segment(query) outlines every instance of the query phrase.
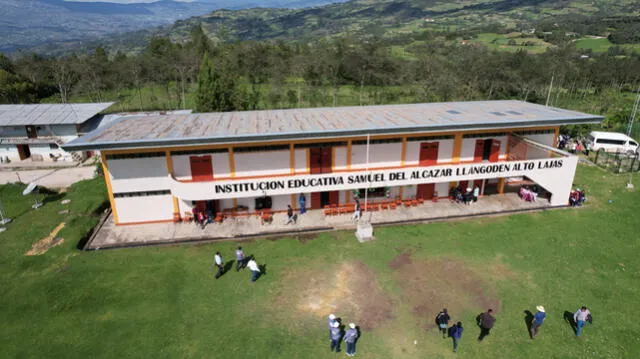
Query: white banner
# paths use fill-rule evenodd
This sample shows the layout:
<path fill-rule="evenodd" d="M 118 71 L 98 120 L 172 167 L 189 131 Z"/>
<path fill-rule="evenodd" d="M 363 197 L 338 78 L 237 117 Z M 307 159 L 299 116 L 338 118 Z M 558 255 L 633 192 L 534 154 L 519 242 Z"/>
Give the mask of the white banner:
<path fill-rule="evenodd" d="M 205 200 L 282 195 L 304 193 L 382 187 L 387 187 L 467 180 L 522 176 L 554 178 L 569 176 L 572 181 L 575 169 L 575 159 L 565 157 L 522 161 L 472 163 L 470 164 L 422 167 L 388 170 L 343 172 L 317 175 L 297 175 L 246 180 L 233 180 L 202 182 L 179 182 L 172 178 L 170 180 L 170 188 L 173 195 L 184 200 Z"/>

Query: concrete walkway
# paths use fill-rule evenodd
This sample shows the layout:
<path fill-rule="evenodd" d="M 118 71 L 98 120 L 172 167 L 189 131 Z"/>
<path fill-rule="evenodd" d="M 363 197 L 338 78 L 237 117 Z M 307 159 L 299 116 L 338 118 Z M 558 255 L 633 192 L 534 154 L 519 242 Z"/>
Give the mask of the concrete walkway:
<path fill-rule="evenodd" d="M 93 178 L 95 173 L 96 166 L 84 166 L 79 167 L 52 169 L 28 170 L 6 170 L 0 171 L 0 184 L 4 184 L 17 182 L 28 183 L 36 181 L 40 185 L 49 188 L 57 189 L 69 187 L 72 184 L 79 181 Z"/>
<path fill-rule="evenodd" d="M 306 232 L 356 228 L 356 222 L 352 220 L 352 214 L 325 216 L 321 210 L 314 210 L 300 216 L 296 224 L 285 225 L 286 214 L 281 213 L 275 214 L 273 224 L 262 225 L 260 219 L 255 216 L 227 219 L 221 224 L 211 223 L 203 229 L 193 223 L 167 223 L 115 226 L 110 216 L 87 245 L 87 249 L 91 249 L 201 241 L 239 238 L 294 235 Z M 470 205 L 458 204 L 445 200 L 436 203 L 428 202 L 417 207 L 401 208 L 371 212 L 371 222 L 375 225 L 409 222 L 448 220 L 483 215 L 507 214 L 519 211 L 551 208 L 546 200 L 535 202 L 524 202 L 514 192 L 501 195 L 493 195 L 480 198 L 478 202 Z M 363 217 L 368 218 L 369 214 L 364 213 Z"/>

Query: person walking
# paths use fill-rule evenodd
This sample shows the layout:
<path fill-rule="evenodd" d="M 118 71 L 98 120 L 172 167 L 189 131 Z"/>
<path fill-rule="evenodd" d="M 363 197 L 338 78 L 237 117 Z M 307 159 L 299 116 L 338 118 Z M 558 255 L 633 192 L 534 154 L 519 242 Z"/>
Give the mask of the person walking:
<path fill-rule="evenodd" d="M 253 256 L 251 256 L 247 264 L 247 266 L 252 273 L 251 277 L 251 281 L 252 283 L 256 281 L 260 275 L 261 272 L 258 265 Z"/>
<path fill-rule="evenodd" d="M 223 265 L 224 263 L 221 255 L 220 252 L 216 252 L 214 256 L 215 265 L 217 266 L 218 270 L 215 276 L 216 280 L 217 279 L 224 274 L 224 267 Z"/>
<path fill-rule="evenodd" d="M 345 341 L 346 345 L 346 355 L 349 356 L 355 356 L 356 352 L 356 341 L 358 337 L 358 334 L 355 323 L 350 323 L 349 325 L 349 329 L 347 330 L 343 339 Z"/>
<path fill-rule="evenodd" d="M 480 326 L 481 330 L 480 334 L 477 341 L 482 341 L 488 334 L 489 336 L 490 331 L 494 325 L 496 320 L 492 313 L 493 313 L 492 309 L 488 309 L 488 311 L 483 313 L 478 316 L 478 325 Z"/>
<path fill-rule="evenodd" d="M 292 208 L 291 205 L 288 205 L 287 214 L 287 219 L 285 223 L 285 225 L 287 225 L 291 223 L 296 223 L 296 219 Z"/>
<path fill-rule="evenodd" d="M 576 335 L 578 338 L 581 334 L 582 329 L 584 326 L 586 321 L 587 321 L 591 314 L 589 310 L 586 306 L 583 306 L 575 312 L 573 317 L 574 321 L 576 324 Z"/>
<path fill-rule="evenodd" d="M 480 188 L 478 186 L 474 186 L 473 191 L 473 201 L 474 203 L 477 202 L 479 196 Z"/>
<path fill-rule="evenodd" d="M 246 259 L 243 251 L 241 246 L 238 246 L 235 252 L 236 258 L 236 269 L 237 273 L 240 269 L 246 267 Z"/>
<path fill-rule="evenodd" d="M 354 212 L 352 218 L 352 220 L 359 220 L 361 217 L 361 208 L 360 203 L 358 198 L 356 198 L 355 201 L 355 205 Z"/>
<path fill-rule="evenodd" d="M 461 338 L 464 328 L 463 330 L 462 324 L 461 322 L 457 322 L 456 324 L 449 328 L 449 335 L 452 339 L 453 343 L 453 353 L 457 352 L 458 343 Z"/>
<path fill-rule="evenodd" d="M 342 334 L 340 329 L 340 325 L 338 321 L 336 321 L 332 323 L 330 334 L 330 341 L 331 339 L 330 345 L 332 353 L 334 350 L 339 353 L 340 349 L 339 347 Z"/>
<path fill-rule="evenodd" d="M 536 307 L 537 311 L 533 318 L 531 325 L 531 339 L 534 339 L 537 335 L 540 327 L 543 323 L 546 317 L 546 315 L 545 308 L 540 305 Z"/>
<path fill-rule="evenodd" d="M 335 315 L 334 314 L 330 314 L 328 317 L 328 321 L 329 337 L 330 341 L 331 339 L 331 332 L 333 325 L 334 322 L 337 322 L 337 319 Z"/>
<path fill-rule="evenodd" d="M 435 319 L 436 324 L 438 325 L 439 329 L 442 333 L 443 340 L 444 339 L 446 339 L 448 324 L 450 319 L 451 319 L 446 308 L 445 308 L 440 312 L 438 313 Z"/>
<path fill-rule="evenodd" d="M 299 197 L 299 207 L 300 215 L 302 215 L 306 213 L 306 198 L 304 194 L 302 192 Z"/>

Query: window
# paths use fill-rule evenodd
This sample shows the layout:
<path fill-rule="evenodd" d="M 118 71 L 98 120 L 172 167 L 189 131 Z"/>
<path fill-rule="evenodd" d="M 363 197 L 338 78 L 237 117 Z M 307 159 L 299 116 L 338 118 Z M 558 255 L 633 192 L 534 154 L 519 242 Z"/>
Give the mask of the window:
<path fill-rule="evenodd" d="M 369 187 L 367 196 L 370 197 L 386 197 L 386 195 L 388 188 L 386 187 L 378 187 L 376 188 L 370 188 Z M 363 200 L 365 196 L 365 191 L 368 189 L 358 189 L 358 197 L 362 200 Z"/>
<path fill-rule="evenodd" d="M 195 150 L 175 151 L 171 152 L 171 155 L 175 156 L 180 155 L 201 155 L 217 153 L 227 153 L 228 149 L 224 148 L 222 149 L 213 149 L 199 150 Z"/>
<path fill-rule="evenodd" d="M 532 135 L 547 134 L 553 134 L 556 132 L 552 129 L 548 129 L 550 130 L 542 130 L 522 131 L 515 131 L 514 134 L 522 136 Z"/>
<path fill-rule="evenodd" d="M 106 155 L 107 160 L 129 159 L 139 158 L 160 157 L 164 157 L 166 153 L 162 152 L 147 152 L 145 153 L 140 153 L 122 154 Z"/>
<path fill-rule="evenodd" d="M 272 146 L 264 146 L 246 147 L 242 147 L 234 148 L 234 153 L 255 152 L 277 151 L 280 151 L 289 150 L 289 145 L 274 145 Z"/>
<path fill-rule="evenodd" d="M 402 142 L 402 138 L 394 138 L 392 139 L 380 139 L 370 140 L 369 142 L 371 145 L 376 144 L 400 143 Z M 352 145 L 366 145 L 368 141 L 364 140 L 358 140 L 352 142 Z"/>
<path fill-rule="evenodd" d="M 596 140 L 597 145 L 598 144 L 603 144 L 618 145 L 622 146 L 625 145 L 626 141 L 622 140 L 617 140 L 600 138 Z"/>
<path fill-rule="evenodd" d="M 347 142 L 325 142 L 323 143 L 310 143 L 296 144 L 295 143 L 294 148 L 312 148 L 331 147 L 343 147 L 348 145 Z"/>
<path fill-rule="evenodd" d="M 634 141 L 629 141 L 629 144 L 632 146 L 637 147 L 638 145 L 639 144 Z"/>
<path fill-rule="evenodd" d="M 53 143 L 51 143 L 50 145 L 49 143 L 49 147 L 52 151 L 53 150 L 59 149 L 59 146 L 57 144 Z"/>
<path fill-rule="evenodd" d="M 170 194 L 170 190 L 159 190 L 155 191 L 150 191 L 134 192 L 118 193 L 114 193 L 114 198 L 140 197 L 166 195 Z"/>
<path fill-rule="evenodd" d="M 420 142 L 442 140 L 450 140 L 454 138 L 454 136 L 452 135 L 445 135 L 443 136 L 433 136 L 413 137 L 407 138 L 408 143 L 409 142 Z"/>
<path fill-rule="evenodd" d="M 469 134 L 465 134 L 464 133 L 463 138 L 492 138 L 504 136 L 508 135 L 504 132 L 497 132 L 495 133 L 485 133 Z"/>

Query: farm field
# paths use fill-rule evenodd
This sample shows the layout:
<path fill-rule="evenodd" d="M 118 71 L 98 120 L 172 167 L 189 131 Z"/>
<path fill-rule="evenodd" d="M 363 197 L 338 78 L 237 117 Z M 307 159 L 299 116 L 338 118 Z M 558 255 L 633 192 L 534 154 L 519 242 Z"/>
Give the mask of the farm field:
<path fill-rule="evenodd" d="M 632 314 L 638 310 L 640 262 L 637 257 L 640 201 L 639 191 L 624 188 L 629 177 L 612 175 L 594 167 L 581 165 L 574 184 L 585 189 L 589 199 L 586 207 L 444 223 L 376 228 L 376 241 L 360 245 L 351 232 L 241 242 L 247 254 L 255 254 L 259 264 L 266 265 L 266 274 L 251 285 L 248 272 L 229 271 L 217 281 L 211 268 L 214 251 L 220 251 L 230 267 L 235 242 L 83 252 L 75 248 L 88 229 L 97 222 L 97 210 L 107 198 L 101 178 L 77 183 L 65 193 L 44 195 L 45 205 L 37 211 L 30 209 L 31 199 L 22 196 L 23 185 L 0 185 L 0 195 L 7 214 L 15 220 L 0 237 L 0 343 L 4 357 L 73 358 L 99 357 L 182 358 L 325 358 L 330 356 L 326 316 L 332 312 L 359 325 L 363 335 L 358 343 L 359 358 L 453 358 L 450 341 L 438 335 L 432 319 L 446 305 L 455 321 L 462 320 L 465 330 L 456 358 L 634 358 L 640 356 L 640 343 L 636 336 L 640 326 Z M 589 306 L 594 316 L 594 324 L 586 327 L 582 338 L 576 338 L 563 316 L 583 305 Z M 524 311 L 543 304 L 549 315 L 536 340 L 528 339 Z M 476 315 L 490 306 L 497 312 L 497 324 L 482 344 L 475 341 L 479 331 L 473 322 Z M 65 241 L 40 255 L 24 256 L 37 243 L 62 223 L 66 225 L 54 236 Z M 72 199 L 64 206 L 62 199 Z"/>
<path fill-rule="evenodd" d="M 608 38 L 583 38 L 575 41 L 576 48 L 581 49 L 590 49 L 594 52 L 608 52 L 609 48 L 616 45 L 610 42 Z M 621 45 L 617 45 L 626 50 L 640 52 L 640 44 L 623 44 Z"/>

